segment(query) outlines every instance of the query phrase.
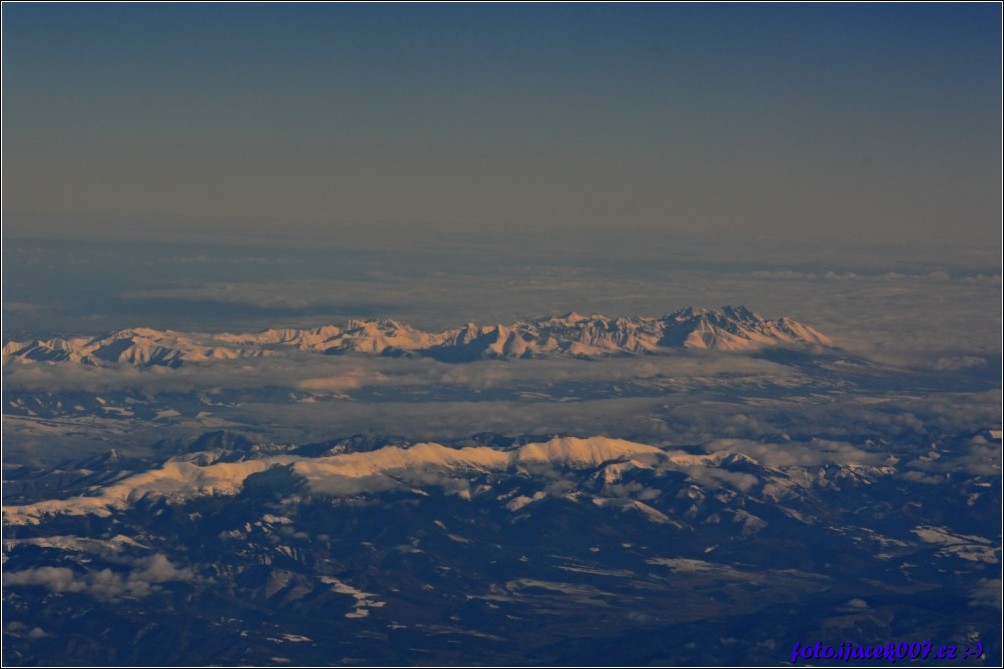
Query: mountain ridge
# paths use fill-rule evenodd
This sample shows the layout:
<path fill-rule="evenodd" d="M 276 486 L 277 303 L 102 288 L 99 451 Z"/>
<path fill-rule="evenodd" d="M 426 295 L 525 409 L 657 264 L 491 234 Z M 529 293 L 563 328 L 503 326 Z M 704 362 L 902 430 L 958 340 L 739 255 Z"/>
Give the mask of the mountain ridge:
<path fill-rule="evenodd" d="M 311 455 L 301 455 L 295 445 L 261 444 L 250 450 L 248 439 L 231 434 L 230 445 L 220 432 L 205 434 L 194 443 L 219 446 L 208 450 L 183 453 L 134 467 L 111 480 L 100 478 L 68 498 L 49 498 L 22 505 L 6 504 L 3 521 L 10 526 L 40 525 L 55 517 L 109 517 L 145 501 L 181 504 L 200 498 L 236 497 L 262 475 L 286 474 L 302 486 L 298 494 L 345 498 L 391 491 L 422 495 L 421 490 L 436 488 L 467 501 L 474 494 L 496 496 L 500 482 L 537 482 L 546 492 L 535 499 L 551 494 L 561 497 L 568 491 L 548 488 L 547 482 L 569 477 L 595 482 L 606 490 L 597 505 L 642 491 L 634 487 L 618 488 L 619 483 L 647 477 L 684 477 L 708 491 L 725 488 L 747 491 L 755 482 L 769 498 L 783 499 L 800 496 L 802 489 L 828 483 L 806 479 L 799 463 L 780 468 L 766 467 L 757 460 L 733 449 L 698 453 L 605 436 L 550 436 L 500 448 L 473 444 L 464 445 L 426 441 L 394 442 L 372 449 L 342 451 L 333 449 Z M 831 478 L 868 480 L 895 472 L 891 460 L 879 461 L 861 452 L 862 462 L 845 462 L 830 471 Z M 101 470 L 114 465 L 119 455 L 113 451 L 104 458 L 84 462 Z M 660 512 L 652 522 L 670 522 Z M 514 512 L 530 501 L 509 509 Z M 492 483 L 484 486 L 486 476 Z"/>
<path fill-rule="evenodd" d="M 445 362 L 467 362 L 483 359 L 537 358 L 561 356 L 583 358 L 655 354 L 677 349 L 747 352 L 765 348 L 833 346 L 832 339 L 814 328 L 785 317 L 774 320 L 765 319 L 743 306 L 714 308 L 688 307 L 662 317 L 583 315 L 574 312 L 505 324 L 469 324 L 440 332 L 428 332 L 391 319 L 351 319 L 344 326 L 324 325 L 314 328 L 272 328 L 253 333 L 193 333 L 137 327 L 97 336 L 6 341 L 3 348 L 4 361 L 69 362 L 92 366 L 122 364 L 176 368 L 183 364 L 274 355 L 290 350 L 333 355 L 352 353 L 406 357 L 429 357 Z"/>

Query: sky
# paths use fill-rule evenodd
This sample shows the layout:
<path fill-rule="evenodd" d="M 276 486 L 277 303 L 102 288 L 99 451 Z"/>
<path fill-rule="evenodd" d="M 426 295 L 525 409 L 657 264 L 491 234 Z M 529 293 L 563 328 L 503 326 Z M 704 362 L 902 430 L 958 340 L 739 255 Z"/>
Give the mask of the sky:
<path fill-rule="evenodd" d="M 841 351 L 917 373 L 917 394 L 940 383 L 967 386 L 972 394 L 862 406 L 855 394 L 807 410 L 787 403 L 714 409 L 700 400 L 705 371 L 679 367 L 679 360 L 476 364 L 470 376 L 430 361 L 324 359 L 174 372 L 5 366 L 4 384 L 40 391 L 121 388 L 167 393 L 203 387 L 256 388 L 266 398 L 234 414 L 243 425 L 271 423 L 293 440 L 359 432 L 435 438 L 490 429 L 511 433 L 685 434 L 696 442 L 712 433 L 751 438 L 791 427 L 789 415 L 806 415 L 807 425 L 882 424 L 889 420 L 987 424 L 998 417 L 1001 352 L 1001 8 L 999 4 L 436 4 L 4 4 L 3 11 L 3 334 L 6 341 L 55 336 L 91 336 L 134 327 L 217 333 L 344 323 L 351 318 L 390 318 L 430 331 L 575 313 L 658 317 L 689 306 L 744 305 L 765 318 L 789 317 L 823 331 Z M 650 364 L 698 386 L 643 397 L 526 403 L 510 393 L 468 401 L 478 393 L 567 382 L 567 394 L 650 375 Z M 269 388 L 296 388 L 323 376 L 362 384 L 360 402 L 269 405 Z M 788 382 L 758 361 L 746 386 L 726 374 L 725 394 Z M 30 450 L 45 443 L 64 459 L 63 444 L 29 426 L 16 438 Z M 117 436 L 86 424 L 100 449 Z M 220 428 L 213 416 L 184 430 Z"/>
<path fill-rule="evenodd" d="M 641 249 L 682 238 L 860 242 L 937 248 L 944 243 L 982 247 L 999 241 L 1001 164 L 1001 8 L 999 4 L 693 5 L 418 4 L 3 4 L 3 225 L 6 239 L 143 240 L 323 246 L 460 243 L 528 246 L 558 252 L 570 243 L 594 252 L 625 238 Z"/>
<path fill-rule="evenodd" d="M 395 318 L 429 330 L 574 312 L 658 316 L 686 307 L 742 304 L 770 319 L 786 315 L 819 328 L 847 348 L 884 357 L 999 359 L 1001 318 L 1001 8 L 999 4 L 3 4 L 3 329 L 8 338 L 92 333 L 137 326 L 211 331 L 340 323 L 351 317 Z"/>

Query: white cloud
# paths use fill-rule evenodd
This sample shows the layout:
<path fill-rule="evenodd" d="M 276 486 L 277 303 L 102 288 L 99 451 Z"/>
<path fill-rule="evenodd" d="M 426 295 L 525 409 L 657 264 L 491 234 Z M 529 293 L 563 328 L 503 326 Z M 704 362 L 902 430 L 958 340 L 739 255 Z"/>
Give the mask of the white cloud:
<path fill-rule="evenodd" d="M 718 439 L 703 445 L 710 452 L 742 453 L 769 467 L 808 467 L 826 464 L 849 464 L 876 465 L 881 463 L 888 457 L 883 454 L 865 451 L 849 443 L 816 439 L 806 443 L 792 442 L 777 444 L 735 439 Z"/>
<path fill-rule="evenodd" d="M 125 598 L 137 598 L 147 596 L 156 590 L 159 584 L 171 581 L 194 581 L 194 573 L 188 568 L 180 569 L 175 566 L 162 554 L 157 554 L 135 560 L 132 569 L 122 573 L 107 568 L 77 572 L 70 568 L 46 566 L 4 573 L 4 586 L 40 586 L 57 593 L 85 593 L 101 599 L 114 600 Z"/>

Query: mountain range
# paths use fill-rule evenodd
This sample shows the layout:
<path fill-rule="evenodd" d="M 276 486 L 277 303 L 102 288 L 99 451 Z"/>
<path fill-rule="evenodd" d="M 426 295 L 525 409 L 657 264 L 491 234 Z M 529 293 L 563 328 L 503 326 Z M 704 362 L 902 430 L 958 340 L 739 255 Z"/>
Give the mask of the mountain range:
<path fill-rule="evenodd" d="M 727 306 L 716 309 L 689 307 L 662 317 L 608 317 L 597 314 L 586 316 L 575 313 L 512 323 L 489 325 L 470 324 L 441 332 L 429 332 L 391 320 L 350 320 L 345 326 L 327 325 L 311 329 L 279 328 L 244 334 L 216 333 L 192 333 L 136 327 L 93 337 L 54 338 L 4 342 L 4 360 L 69 362 L 97 366 L 116 364 L 175 367 L 214 360 L 270 356 L 293 350 L 332 355 L 355 353 L 388 356 L 424 356 L 447 362 L 463 362 L 481 359 L 530 358 L 565 356 L 584 358 L 653 354 L 679 349 L 709 349 L 721 351 L 751 351 L 772 347 L 799 348 L 834 345 L 831 339 L 814 328 L 785 317 L 774 320 L 765 319 L 742 306 Z"/>
<path fill-rule="evenodd" d="M 999 520 L 1000 478 L 958 469 L 941 486 L 909 477 L 915 447 L 901 442 L 890 450 L 812 439 L 769 442 L 723 441 L 713 448 L 664 446 L 608 437 L 480 434 L 439 443 L 362 436 L 305 444 L 266 442 L 220 430 L 157 446 L 160 455 L 145 460 L 117 451 L 47 467 L 8 467 L 5 473 L 4 664 L 139 664 L 192 665 L 411 664 L 580 665 L 742 665 L 749 656 L 768 667 L 788 661 L 794 641 L 847 639 L 868 645 L 916 634 L 964 649 L 984 644 L 987 665 L 999 661 L 999 543 L 987 519 Z M 944 460 L 961 451 L 970 435 L 944 435 Z"/>
<path fill-rule="evenodd" d="M 303 486 L 301 493 L 347 496 L 382 493 L 393 490 L 414 494 L 422 488 L 435 487 L 469 500 L 473 491 L 488 494 L 492 488 L 472 489 L 469 482 L 488 476 L 498 483 L 508 479 L 561 478 L 563 472 L 591 472 L 593 478 L 612 491 L 629 474 L 636 479 L 640 471 L 657 478 L 684 473 L 710 484 L 716 476 L 694 473 L 725 468 L 753 480 L 752 471 L 770 483 L 766 496 L 776 501 L 791 496 L 799 486 L 813 486 L 814 480 L 796 481 L 789 474 L 767 468 L 741 453 L 692 454 L 684 451 L 667 451 L 650 445 L 598 436 L 585 438 L 555 437 L 544 440 L 524 439 L 509 446 L 487 445 L 450 446 L 437 443 L 393 444 L 359 452 L 345 452 L 344 446 L 309 455 L 281 445 L 252 446 L 249 441 L 230 449 L 198 448 L 127 475 L 115 452 L 76 471 L 90 472 L 111 467 L 119 474 L 113 483 L 89 487 L 84 494 L 63 499 L 46 500 L 23 506 L 7 505 L 3 517 L 9 525 L 36 525 L 50 515 L 107 517 L 140 501 L 166 500 L 176 504 L 200 497 L 238 496 L 248 483 L 266 472 L 280 470 Z M 674 523 L 666 515 L 643 502 L 646 496 L 627 495 L 592 499 L 599 506 L 619 500 L 617 504 L 640 512 L 654 523 Z M 872 458 L 866 463 L 851 463 L 838 470 L 835 479 L 881 476 L 894 470 Z M 531 497 L 498 498 L 513 512 L 548 495 L 544 488 Z M 745 488 L 745 479 L 737 487 Z M 760 522 L 749 516 L 750 523 Z"/>

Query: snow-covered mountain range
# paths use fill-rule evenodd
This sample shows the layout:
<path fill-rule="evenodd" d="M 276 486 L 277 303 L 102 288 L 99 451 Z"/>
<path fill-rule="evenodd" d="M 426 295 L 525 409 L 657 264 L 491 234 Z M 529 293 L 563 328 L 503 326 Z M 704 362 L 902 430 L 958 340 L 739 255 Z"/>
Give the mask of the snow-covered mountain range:
<path fill-rule="evenodd" d="M 137 328 L 122 330 L 95 337 L 56 338 L 6 342 L 3 349 L 5 361 L 66 361 L 87 365 L 123 364 L 173 367 L 212 360 L 259 357 L 295 350 L 333 355 L 355 353 L 395 356 L 424 356 L 450 362 L 490 359 L 565 356 L 588 358 L 659 353 L 674 349 L 711 349 L 723 351 L 749 351 L 769 347 L 832 346 L 832 341 L 818 330 L 785 317 L 775 320 L 766 319 L 741 306 L 715 309 L 689 307 L 663 317 L 613 317 L 575 314 L 495 325 L 470 324 L 441 332 L 428 332 L 391 320 L 350 320 L 345 326 L 327 325 L 312 329 L 281 328 L 246 334 L 211 334 Z"/>
<path fill-rule="evenodd" d="M 433 442 L 361 435 L 312 443 L 261 441 L 250 435 L 219 431 L 158 443 L 149 459 L 118 451 L 46 465 L 8 466 L 5 471 L 4 604 L 12 657 L 105 658 L 103 647 L 85 643 L 111 628 L 115 655 L 160 653 L 173 664 L 321 664 L 343 656 L 370 665 L 407 665 L 418 652 L 447 666 L 488 658 L 497 665 L 587 666 L 598 657 L 631 658 L 624 665 L 675 664 L 681 640 L 697 638 L 731 664 L 742 665 L 753 649 L 766 667 L 779 656 L 777 645 L 756 644 L 781 619 L 785 638 L 821 638 L 829 631 L 851 627 L 868 644 L 903 635 L 920 623 L 938 638 L 992 640 L 998 624 L 1000 541 L 986 529 L 999 519 L 999 473 L 973 465 L 965 434 L 937 440 L 947 446 L 835 442 L 827 439 L 718 440 L 687 446 L 596 436 L 478 434 Z M 929 462 L 957 458 L 950 477 L 935 485 L 918 467 L 924 452 Z M 907 591 L 912 596 L 905 621 L 890 613 Z M 997 661 L 999 648 L 986 641 L 989 665 Z M 740 641 L 715 645 L 723 630 Z M 691 654 L 683 664 L 701 666 L 704 655 Z"/>
<path fill-rule="evenodd" d="M 745 454 L 727 449 L 711 453 L 694 453 L 601 436 L 582 438 L 556 436 L 548 438 L 519 438 L 507 447 L 489 444 L 454 446 L 437 443 L 393 444 L 356 450 L 357 444 L 339 442 L 319 452 L 274 444 L 253 445 L 241 437 L 228 448 L 196 447 L 159 463 L 139 467 L 138 471 L 123 470 L 110 483 L 99 476 L 82 494 L 62 499 L 49 499 L 22 506 L 6 505 L 3 518 L 9 525 L 36 525 L 52 516 L 110 516 L 144 500 L 181 504 L 203 497 L 228 497 L 240 494 L 255 477 L 280 471 L 303 484 L 298 493 L 340 497 L 397 492 L 422 495 L 421 488 L 437 488 L 468 501 L 474 493 L 496 496 L 511 513 L 549 495 L 545 484 L 531 496 L 499 496 L 503 481 L 550 481 L 567 478 L 591 480 L 604 491 L 592 503 L 628 505 L 656 524 L 672 523 L 668 515 L 643 502 L 649 497 L 633 495 L 642 489 L 622 483 L 642 478 L 652 484 L 653 480 L 685 476 L 711 490 L 719 490 L 723 481 L 744 492 L 757 485 L 759 497 L 776 502 L 800 495 L 799 489 L 831 485 L 827 477 L 800 467 L 778 469 L 765 466 Z M 894 458 L 882 459 L 859 452 L 864 461 L 842 463 L 827 474 L 833 481 L 867 480 L 895 473 Z M 116 452 L 76 470 L 85 478 L 109 467 L 117 471 Z M 574 486 L 560 494 L 576 501 L 584 494 Z M 215 433 L 221 444 L 227 433 Z"/>
<path fill-rule="evenodd" d="M 10 525 L 36 525 L 53 516 L 110 516 L 143 501 L 163 500 L 177 505 L 203 497 L 230 497 L 240 494 L 249 481 L 267 472 L 279 472 L 302 482 L 300 493 L 347 497 L 396 491 L 420 495 L 423 488 L 437 488 L 467 500 L 474 494 L 500 495 L 502 481 L 551 481 L 564 478 L 593 480 L 603 491 L 592 503 L 627 505 L 656 524 L 671 524 L 669 516 L 643 501 L 649 497 L 619 492 L 624 481 L 642 478 L 649 480 L 687 476 L 714 491 L 726 479 L 742 490 L 763 485 L 760 495 L 775 501 L 799 496 L 798 489 L 821 484 L 808 474 L 769 468 L 743 454 L 729 451 L 701 454 L 666 450 L 645 444 L 604 437 L 554 437 L 539 441 L 531 439 L 505 447 L 482 445 L 457 447 L 434 443 L 389 445 L 359 452 L 345 452 L 337 446 L 320 454 L 307 454 L 276 445 L 251 446 L 249 441 L 243 448 L 195 450 L 130 473 L 126 469 L 111 481 L 86 488 L 83 494 L 63 499 L 50 499 L 22 506 L 6 505 L 3 519 Z M 885 462 L 845 464 L 830 474 L 837 479 L 883 476 L 895 471 Z M 532 495 L 499 496 L 507 511 L 514 512 L 547 496 L 546 485 Z M 95 469 L 77 469 L 85 477 L 115 464 L 96 461 Z M 575 500 L 583 496 L 577 485 L 563 492 Z M 623 490 L 639 492 L 629 485 Z"/>

